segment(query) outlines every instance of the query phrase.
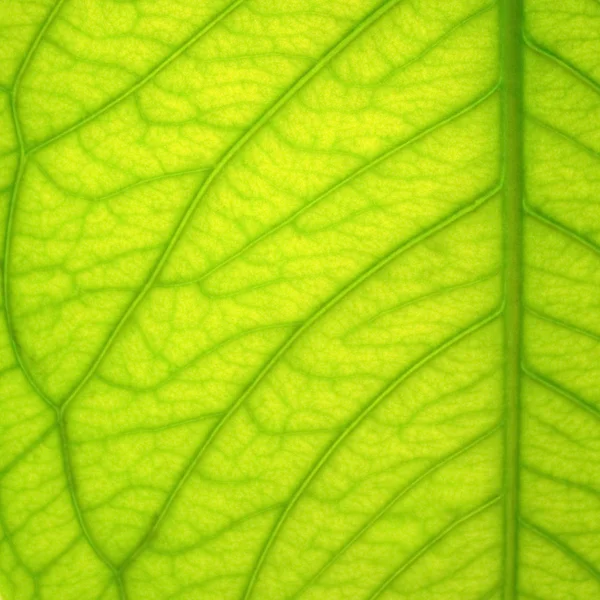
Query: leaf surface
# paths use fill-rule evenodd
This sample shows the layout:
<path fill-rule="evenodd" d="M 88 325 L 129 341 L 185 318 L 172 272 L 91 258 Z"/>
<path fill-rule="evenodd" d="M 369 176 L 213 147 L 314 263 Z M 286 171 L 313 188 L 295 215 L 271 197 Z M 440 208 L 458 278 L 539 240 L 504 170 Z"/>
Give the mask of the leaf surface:
<path fill-rule="evenodd" d="M 600 4 L 595 0 L 418 0 L 229 0 L 187 1 L 8 0 L 0 4 L 0 299 L 0 596 L 5 600 L 345 600 L 587 600 L 600 597 Z"/>

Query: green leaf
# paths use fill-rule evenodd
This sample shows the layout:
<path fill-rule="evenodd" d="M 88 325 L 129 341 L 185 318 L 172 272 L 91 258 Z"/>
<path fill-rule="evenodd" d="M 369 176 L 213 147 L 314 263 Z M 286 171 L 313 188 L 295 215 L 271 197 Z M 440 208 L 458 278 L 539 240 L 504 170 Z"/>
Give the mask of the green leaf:
<path fill-rule="evenodd" d="M 5 0 L 0 3 L 0 299 L 0 595 L 3 600 L 532 600 L 592 600 L 600 595 L 600 5 L 596 0 L 174 0 Z"/>

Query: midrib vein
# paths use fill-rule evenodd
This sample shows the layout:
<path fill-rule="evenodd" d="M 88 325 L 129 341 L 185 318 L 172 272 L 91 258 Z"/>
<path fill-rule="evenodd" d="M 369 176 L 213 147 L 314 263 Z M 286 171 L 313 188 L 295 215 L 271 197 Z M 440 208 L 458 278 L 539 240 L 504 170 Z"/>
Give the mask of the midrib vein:
<path fill-rule="evenodd" d="M 523 177 L 522 161 L 523 153 L 522 127 L 523 123 L 523 95 L 522 32 L 523 0 L 502 0 L 500 29 L 503 82 L 503 103 L 502 116 L 503 142 L 503 164 L 505 188 L 504 230 L 505 252 L 505 312 L 504 329 L 506 358 L 505 365 L 505 397 L 506 423 L 504 480 L 506 492 L 504 498 L 505 531 L 504 546 L 504 600 L 515 600 L 517 596 L 519 497 L 519 453 L 520 421 L 522 314 L 522 241 L 523 219 L 522 215 Z"/>

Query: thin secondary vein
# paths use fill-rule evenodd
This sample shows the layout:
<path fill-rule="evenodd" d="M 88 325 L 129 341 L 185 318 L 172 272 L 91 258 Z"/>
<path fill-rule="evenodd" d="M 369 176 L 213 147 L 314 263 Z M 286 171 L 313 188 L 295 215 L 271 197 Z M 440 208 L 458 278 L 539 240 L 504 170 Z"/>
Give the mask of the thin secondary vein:
<path fill-rule="evenodd" d="M 542 213 L 537 209 L 533 208 L 529 203 L 524 202 L 523 207 L 524 211 L 533 218 L 550 227 L 575 240 L 590 250 L 600 255 L 600 246 L 568 227 L 556 220 Z"/>
<path fill-rule="evenodd" d="M 535 52 L 547 58 L 554 63 L 561 67 L 572 75 L 576 77 L 595 92 L 600 94 L 600 85 L 593 79 L 559 55 L 543 46 L 536 40 L 526 33 L 524 33 L 523 38 L 526 44 Z"/>
<path fill-rule="evenodd" d="M 597 406 L 568 390 L 544 376 L 535 372 L 525 365 L 522 365 L 522 369 L 525 374 L 533 380 L 545 387 L 549 390 L 569 400 L 596 417 L 596 418 L 600 418 L 600 410 Z"/>
<path fill-rule="evenodd" d="M 595 341 L 600 342 L 600 335 L 591 331 L 582 328 L 562 320 L 539 311 L 530 307 L 527 307 L 527 312 L 537 318 L 546 322 L 551 323 L 559 327 L 584 336 L 594 340 Z"/>
<path fill-rule="evenodd" d="M 582 150 L 596 159 L 600 158 L 600 152 L 592 148 L 577 138 L 540 118 L 528 112 L 527 119 L 540 127 L 545 129 L 555 135 L 560 137 L 565 140 L 578 147 Z"/>
<path fill-rule="evenodd" d="M 381 311 L 367 320 L 367 324 L 375 322 L 381 318 L 399 311 L 407 307 L 444 295 L 449 294 L 455 291 L 477 286 L 478 285 L 489 281 L 498 276 L 500 270 L 496 270 L 488 274 L 475 279 L 437 289 L 431 292 L 414 297 L 395 306 Z"/>
<path fill-rule="evenodd" d="M 10 530 L 8 525 L 4 517 L 4 511 L 2 506 L 1 497 L 0 498 L 0 532 L 2 532 L 2 542 L 7 545 L 18 564 L 22 566 L 25 571 L 35 580 L 35 575 L 27 564 L 23 560 L 16 546 L 13 538 L 14 532 Z"/>
<path fill-rule="evenodd" d="M 204 350 L 190 360 L 174 369 L 167 377 L 156 384 L 151 386 L 137 386 L 127 385 L 109 380 L 98 374 L 97 379 L 112 387 L 131 391 L 140 392 L 155 391 L 159 386 L 163 386 L 167 384 L 187 369 L 196 364 L 202 359 L 212 355 L 232 343 L 240 340 L 247 336 L 262 332 L 273 330 L 296 327 L 302 324 L 301 322 L 295 321 L 284 322 L 276 323 L 255 327 L 240 331 L 230 336 L 219 341 L 212 346 Z"/>
<path fill-rule="evenodd" d="M 580 490 L 587 494 L 590 494 L 596 497 L 600 494 L 600 488 L 584 484 L 578 481 L 574 481 L 566 477 L 561 477 L 543 470 L 529 463 L 524 462 L 522 468 L 529 473 L 539 478 L 548 480 L 558 484 L 558 485 L 566 487 L 570 490 L 575 489 Z"/>
<path fill-rule="evenodd" d="M 521 518 L 520 521 L 522 525 L 534 533 L 539 537 L 545 540 L 558 549 L 566 556 L 567 556 L 590 573 L 596 580 L 600 582 L 600 571 L 594 567 L 595 566 L 561 540 L 554 534 L 524 518 Z"/>
<path fill-rule="evenodd" d="M 58 406 L 45 394 L 33 376 L 22 355 L 15 333 L 10 302 L 9 272 L 12 230 L 12 225 L 14 218 L 14 212 L 21 181 L 25 167 L 25 160 L 22 156 L 19 161 L 18 171 L 15 180 L 9 204 L 5 234 L 4 247 L 4 253 L 2 273 L 3 301 L 4 317 L 6 322 L 7 336 L 17 363 L 20 369 L 28 383 L 37 396 L 49 407 L 55 412 Z"/>
<path fill-rule="evenodd" d="M 34 164 L 52 185 L 68 196 L 75 197 L 97 202 L 105 201 L 125 193 L 136 188 L 174 178 L 203 173 L 208 171 L 213 167 L 199 167 L 164 173 L 150 177 L 144 178 L 102 195 L 97 196 L 88 194 L 65 191 L 47 169 L 41 164 L 39 160 L 32 158 L 29 163 Z"/>
<path fill-rule="evenodd" d="M 70 452 L 68 446 L 68 439 L 64 419 L 58 418 L 58 427 L 63 459 L 63 466 L 67 481 L 67 488 L 78 524 L 87 543 L 97 556 L 111 572 L 120 591 L 123 598 L 123 584 L 121 575 L 94 540 L 90 532 L 82 512 L 81 507 L 75 492 L 75 481 Z"/>
<path fill-rule="evenodd" d="M 53 421 L 40 435 L 15 456 L 6 464 L 2 468 L 0 471 L 0 479 L 7 475 L 14 467 L 30 453 L 40 446 L 45 439 L 55 430 L 55 424 Z"/>

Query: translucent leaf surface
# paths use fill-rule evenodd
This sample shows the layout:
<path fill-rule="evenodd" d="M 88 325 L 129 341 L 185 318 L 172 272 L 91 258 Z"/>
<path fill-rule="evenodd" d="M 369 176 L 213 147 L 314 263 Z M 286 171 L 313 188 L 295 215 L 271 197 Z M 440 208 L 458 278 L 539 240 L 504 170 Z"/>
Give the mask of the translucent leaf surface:
<path fill-rule="evenodd" d="M 600 7 L 598 0 L 195 0 L 5 0 L 0 3 L 0 520 L 0 595 L 3 600 L 591 600 L 600 597 Z"/>

